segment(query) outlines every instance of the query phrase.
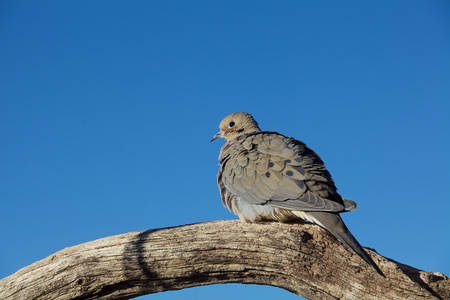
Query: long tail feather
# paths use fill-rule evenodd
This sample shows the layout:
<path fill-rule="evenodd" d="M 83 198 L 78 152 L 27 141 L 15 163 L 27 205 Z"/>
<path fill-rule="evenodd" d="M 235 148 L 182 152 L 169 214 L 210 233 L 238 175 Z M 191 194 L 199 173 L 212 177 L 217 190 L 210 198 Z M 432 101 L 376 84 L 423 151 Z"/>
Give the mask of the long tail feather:
<path fill-rule="evenodd" d="M 361 257 L 365 261 L 375 269 L 380 275 L 385 276 L 376 264 L 354 237 L 344 223 L 339 214 L 334 213 L 320 212 L 308 212 L 308 214 L 314 222 L 328 230 L 331 233 L 339 240 Z"/>

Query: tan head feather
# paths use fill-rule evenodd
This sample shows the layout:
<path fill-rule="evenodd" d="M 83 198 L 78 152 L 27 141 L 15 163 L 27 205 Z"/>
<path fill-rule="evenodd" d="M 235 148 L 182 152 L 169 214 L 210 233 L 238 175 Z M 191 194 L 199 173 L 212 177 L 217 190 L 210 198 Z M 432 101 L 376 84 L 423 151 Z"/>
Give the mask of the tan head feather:
<path fill-rule="evenodd" d="M 221 122 L 219 126 L 220 131 L 210 140 L 212 141 L 218 138 L 223 138 L 228 141 L 233 140 L 242 135 L 254 132 L 259 132 L 261 131 L 258 124 L 250 114 L 243 112 L 236 112 L 238 113 L 233 113 L 224 118 Z"/>

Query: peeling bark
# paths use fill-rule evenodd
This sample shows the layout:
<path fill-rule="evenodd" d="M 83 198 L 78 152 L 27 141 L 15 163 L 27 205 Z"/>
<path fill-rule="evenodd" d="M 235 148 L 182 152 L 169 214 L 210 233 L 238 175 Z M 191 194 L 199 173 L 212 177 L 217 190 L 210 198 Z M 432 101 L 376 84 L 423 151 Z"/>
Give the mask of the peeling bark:
<path fill-rule="evenodd" d="M 287 224 L 277 223 L 249 224 L 236 221 L 216 221 L 211 222 L 121 234 L 104 238 L 64 249 L 42 260 L 32 264 L 7 277 L 0 280 L 0 299 L 125 299 L 153 293 L 219 283 L 236 283 L 270 285 L 282 288 L 308 299 L 450 299 L 450 279 L 442 274 L 422 271 L 386 258 L 367 248 L 365 248 L 387 277 L 382 277 L 355 254 L 350 251 L 319 226 L 310 224 Z"/>

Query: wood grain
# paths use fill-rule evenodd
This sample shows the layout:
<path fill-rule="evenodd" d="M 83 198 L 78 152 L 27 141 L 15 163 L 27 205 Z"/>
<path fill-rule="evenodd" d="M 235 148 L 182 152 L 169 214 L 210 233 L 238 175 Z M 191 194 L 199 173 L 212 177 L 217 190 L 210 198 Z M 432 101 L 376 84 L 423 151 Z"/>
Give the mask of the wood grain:
<path fill-rule="evenodd" d="M 282 288 L 308 299 L 450 299 L 450 279 L 442 274 L 421 271 L 386 258 L 367 248 L 369 254 L 382 270 L 386 278 L 379 275 L 355 254 L 349 251 L 332 236 L 317 225 L 272 223 L 250 224 L 237 221 L 215 221 L 204 223 L 127 233 L 104 238 L 64 249 L 42 260 L 32 264 L 7 277 L 0 280 L 0 299 L 126 299 L 142 295 L 205 285 L 226 283 L 262 284 Z"/>

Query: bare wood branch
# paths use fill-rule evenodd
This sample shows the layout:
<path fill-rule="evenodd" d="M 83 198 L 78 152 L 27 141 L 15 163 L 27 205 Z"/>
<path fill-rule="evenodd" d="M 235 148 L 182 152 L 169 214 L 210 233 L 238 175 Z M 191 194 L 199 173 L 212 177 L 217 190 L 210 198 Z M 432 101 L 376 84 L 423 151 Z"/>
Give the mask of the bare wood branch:
<path fill-rule="evenodd" d="M 450 279 L 442 274 L 421 271 L 386 258 L 369 249 L 369 253 L 385 274 L 386 279 L 379 275 L 356 255 L 349 251 L 319 226 L 308 224 L 284 224 L 280 223 L 248 224 L 237 221 L 216 221 L 169 228 L 133 232 L 104 238 L 65 249 L 26 267 L 0 281 L 0 299 L 126 299 L 152 293 L 220 283 L 239 283 L 269 285 L 282 288 L 309 299 L 450 299 Z"/>

